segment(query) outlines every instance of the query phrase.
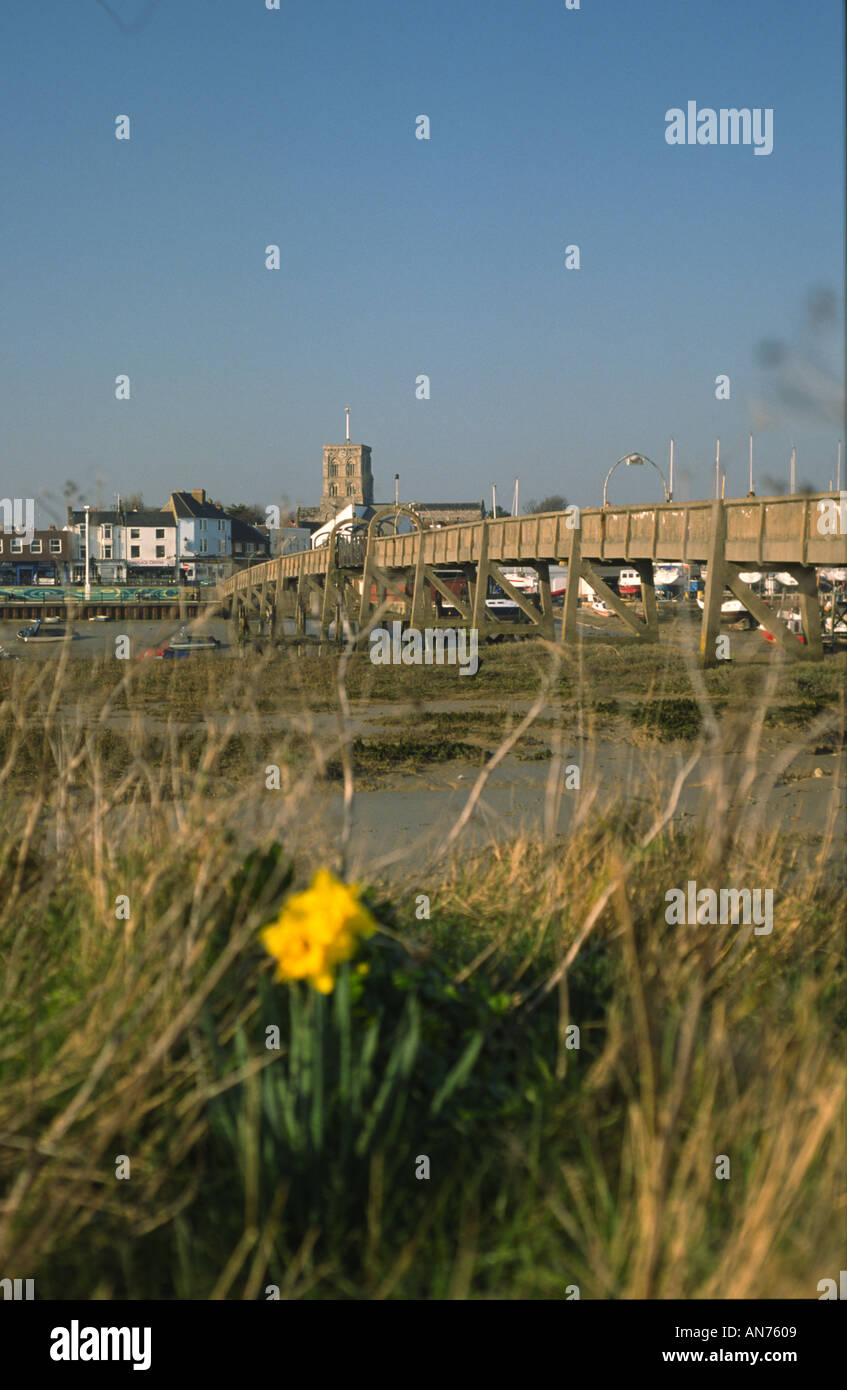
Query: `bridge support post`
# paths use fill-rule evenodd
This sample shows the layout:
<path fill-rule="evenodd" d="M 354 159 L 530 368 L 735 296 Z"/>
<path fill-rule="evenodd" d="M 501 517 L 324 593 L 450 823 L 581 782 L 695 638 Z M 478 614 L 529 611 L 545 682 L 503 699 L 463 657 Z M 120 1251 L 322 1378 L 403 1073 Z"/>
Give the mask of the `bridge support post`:
<path fill-rule="evenodd" d="M 804 566 L 795 571 L 799 593 L 799 606 L 803 631 L 806 640 L 805 653 L 809 660 L 822 660 L 824 656 L 821 631 L 821 618 L 817 590 L 817 578 L 815 569 Z"/>
<path fill-rule="evenodd" d="M 410 621 L 411 626 L 419 630 L 424 626 L 427 614 L 428 598 L 428 585 L 425 572 L 423 535 L 419 536 L 417 556 L 414 571 Z"/>
<path fill-rule="evenodd" d="M 542 636 L 550 640 L 554 639 L 554 620 L 548 562 L 539 562 L 536 567 L 538 575 L 538 588 L 541 605 L 541 613 L 539 628 Z"/>
<path fill-rule="evenodd" d="M 577 617 L 580 579 L 581 575 L 581 534 L 579 528 L 573 528 L 570 532 L 570 547 L 567 562 L 567 583 L 563 608 L 562 629 L 561 639 L 564 644 L 578 641 Z"/>
<path fill-rule="evenodd" d="M 644 621 L 644 640 L 659 641 L 658 612 L 655 591 L 652 561 L 637 561 L 632 564 L 640 576 Z"/>
<path fill-rule="evenodd" d="M 367 539 L 367 546 L 362 575 L 362 587 L 359 612 L 359 629 L 362 633 L 371 619 L 371 588 L 376 579 L 375 568 L 372 552 L 371 541 L 371 531 L 369 527 Z M 379 594 L 377 594 L 377 604 L 379 601 Z"/>
<path fill-rule="evenodd" d="M 715 499 L 711 506 L 711 533 L 709 542 L 707 578 L 700 638 L 700 656 L 702 664 L 708 667 L 718 665 L 717 642 L 720 627 L 722 599 L 726 578 L 725 549 L 726 533 L 726 509 L 721 499 Z"/>
<path fill-rule="evenodd" d="M 320 636 L 322 640 L 328 637 L 329 629 L 331 622 L 333 602 L 336 594 L 335 575 L 333 568 L 329 564 L 325 573 L 321 605 Z"/>
<path fill-rule="evenodd" d="M 486 604 L 489 572 L 488 564 L 489 534 L 488 522 L 484 519 L 479 523 L 480 529 L 479 551 L 473 593 L 472 620 L 471 626 L 481 635 L 486 634 L 488 623 Z"/>
<path fill-rule="evenodd" d="M 306 589 L 304 577 L 301 573 L 298 579 L 295 595 L 295 633 L 299 636 L 305 635 L 306 629 L 307 603 Z"/>

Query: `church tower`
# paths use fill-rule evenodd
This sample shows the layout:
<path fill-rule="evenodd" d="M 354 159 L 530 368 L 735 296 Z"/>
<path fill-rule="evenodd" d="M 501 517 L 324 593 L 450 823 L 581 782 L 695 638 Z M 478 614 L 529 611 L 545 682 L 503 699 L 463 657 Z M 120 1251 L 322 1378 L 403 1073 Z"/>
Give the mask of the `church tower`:
<path fill-rule="evenodd" d="M 323 457 L 322 492 L 319 510 L 323 519 L 330 519 L 341 509 L 351 503 L 373 505 L 373 477 L 371 467 L 371 446 L 351 443 L 349 435 L 349 406 L 347 412 L 347 437 L 344 444 L 323 446 Z"/>

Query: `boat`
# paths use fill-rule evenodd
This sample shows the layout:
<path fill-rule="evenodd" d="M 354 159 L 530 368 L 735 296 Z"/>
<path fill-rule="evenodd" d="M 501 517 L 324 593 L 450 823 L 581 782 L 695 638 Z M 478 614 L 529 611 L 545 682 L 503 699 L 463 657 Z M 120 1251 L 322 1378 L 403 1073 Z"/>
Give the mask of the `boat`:
<path fill-rule="evenodd" d="M 537 572 L 530 567 L 513 567 L 509 568 L 502 568 L 501 572 L 506 581 L 519 592 L 537 594 L 539 585 Z"/>
<path fill-rule="evenodd" d="M 746 607 L 738 598 L 729 597 L 722 600 L 721 607 L 721 614 L 722 618 L 735 621 L 745 615 L 750 616 Z M 696 601 L 700 609 L 704 610 L 705 602 L 703 592 L 697 591 Z"/>
<path fill-rule="evenodd" d="M 0 659 L 21 660 L 17 653 L 8 650 L 0 644 Z"/>
<path fill-rule="evenodd" d="M 567 585 L 567 566 L 549 565 L 549 579 L 551 591 L 551 599 L 553 603 L 563 603 L 565 598 Z"/>
<path fill-rule="evenodd" d="M 88 621 L 91 622 L 103 622 L 108 621 L 108 615 L 103 614 L 101 615 L 95 615 L 89 616 Z"/>
<path fill-rule="evenodd" d="M 615 616 L 613 610 L 607 605 L 603 599 L 598 596 L 594 596 L 593 598 L 589 599 L 585 606 L 592 612 L 599 616 L 606 618 Z"/>
<path fill-rule="evenodd" d="M 653 578 L 655 587 L 661 597 L 675 597 L 685 585 L 685 578 L 682 564 L 663 563 L 653 566 Z"/>
<path fill-rule="evenodd" d="M 169 639 L 168 645 L 171 650 L 176 652 L 212 649 L 219 648 L 222 644 L 217 638 L 209 634 L 190 634 L 184 629 Z"/>
<path fill-rule="evenodd" d="M 528 614 L 489 576 L 487 595 L 485 602 L 486 610 L 496 618 L 521 622 L 529 621 Z M 537 596 L 527 592 L 527 598 L 535 599 L 537 607 Z"/>
<path fill-rule="evenodd" d="M 781 612 L 776 615 L 781 623 L 794 635 L 802 645 L 807 641 L 803 631 L 801 612 L 795 610 L 788 613 Z M 766 640 L 773 643 L 775 639 L 773 635 L 763 624 L 758 624 L 759 629 Z"/>
<path fill-rule="evenodd" d="M 39 619 L 30 626 L 17 631 L 16 637 L 25 642 L 41 643 L 55 641 L 62 641 L 68 639 L 72 636 L 64 628 L 56 626 L 43 627 L 43 620 Z"/>
<path fill-rule="evenodd" d="M 640 594 L 641 590 L 641 579 L 637 570 L 629 568 L 625 568 L 620 571 L 617 585 L 619 594 L 623 597 L 633 597 Z"/>

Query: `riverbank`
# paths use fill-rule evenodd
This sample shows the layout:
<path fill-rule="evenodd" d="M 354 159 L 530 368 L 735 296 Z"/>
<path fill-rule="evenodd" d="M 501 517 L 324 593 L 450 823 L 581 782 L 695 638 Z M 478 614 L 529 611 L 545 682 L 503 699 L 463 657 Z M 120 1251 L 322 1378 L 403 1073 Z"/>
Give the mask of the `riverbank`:
<path fill-rule="evenodd" d="M 792 667 L 761 651 L 757 659 L 702 673 L 687 650 L 597 641 L 567 653 L 539 641 L 488 646 L 473 680 L 450 668 L 374 667 L 366 656 L 240 647 L 169 662 L 116 658 L 108 641 L 90 662 L 62 649 L 0 665 L 0 868 L 6 888 L 0 920 L 0 1242 L 10 1266 L 35 1276 L 39 1297 L 124 1298 L 287 1298 L 559 1298 L 569 1284 L 584 1298 L 815 1297 L 821 1269 L 837 1268 L 847 1074 L 844 1058 L 844 656 Z M 321 870 L 360 885 L 375 928 L 325 996 L 301 981 L 274 981 L 260 933 Z M 691 890 L 738 895 L 736 917 L 669 918 L 668 895 L 689 901 Z M 716 1185 L 715 1155 L 729 1156 L 733 1182 Z M 756 893 L 771 905 L 765 918 L 746 911 Z M 130 1164 L 130 1183 L 116 1180 L 116 1155 Z"/>

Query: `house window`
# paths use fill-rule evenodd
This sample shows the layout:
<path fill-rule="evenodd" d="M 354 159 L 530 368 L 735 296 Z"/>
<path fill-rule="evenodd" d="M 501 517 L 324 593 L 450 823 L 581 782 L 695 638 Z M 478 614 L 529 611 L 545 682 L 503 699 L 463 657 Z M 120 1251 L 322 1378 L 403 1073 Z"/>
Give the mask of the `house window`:
<path fill-rule="evenodd" d="M 103 559 L 108 559 L 109 561 L 112 557 L 112 545 L 104 545 L 103 550 Z"/>
<path fill-rule="evenodd" d="M 337 497 L 338 489 L 336 484 L 331 484 L 329 490 L 330 496 Z"/>
<path fill-rule="evenodd" d="M 140 539 L 140 528 L 130 528 L 130 539 Z"/>
<path fill-rule="evenodd" d="M 23 551 L 23 541 L 20 539 L 13 539 L 11 542 L 11 553 L 16 554 L 21 554 Z"/>
<path fill-rule="evenodd" d="M 62 543 L 60 539 L 56 538 L 50 538 L 49 543 L 49 549 L 51 554 L 61 554 Z"/>
<path fill-rule="evenodd" d="M 346 466 L 346 474 L 347 478 L 351 478 L 353 475 L 353 465 L 348 462 Z"/>
<path fill-rule="evenodd" d="M 333 462 L 329 464 L 328 473 L 329 477 L 333 478 L 337 476 L 337 464 Z"/>
<path fill-rule="evenodd" d="M 201 519 L 199 523 L 199 528 L 202 532 L 207 530 L 207 524 L 205 519 Z"/>
<path fill-rule="evenodd" d="M 103 538 L 106 540 L 112 540 L 112 528 L 111 524 L 104 524 L 102 530 L 103 528 Z"/>
<path fill-rule="evenodd" d="M 32 554 L 40 554 L 42 551 L 42 543 L 41 539 L 33 539 L 30 544 L 30 549 Z"/>
<path fill-rule="evenodd" d="M 155 552 L 156 558 L 164 558 L 165 554 L 165 549 L 164 545 L 157 545 L 155 548 Z"/>
<path fill-rule="evenodd" d="M 140 546 L 136 545 L 130 545 L 130 558 L 134 559 L 139 558 L 140 554 Z"/>
<path fill-rule="evenodd" d="M 200 554 L 207 554 L 207 541 L 205 538 L 200 540 Z"/>
<path fill-rule="evenodd" d="M 235 542 L 233 546 L 234 553 L 239 554 L 243 553 L 243 544 L 240 542 Z"/>
<path fill-rule="evenodd" d="M 158 540 L 163 540 L 165 535 L 164 528 L 157 528 L 155 532 L 155 538 Z"/>

